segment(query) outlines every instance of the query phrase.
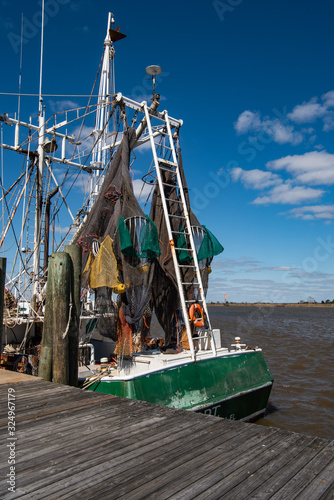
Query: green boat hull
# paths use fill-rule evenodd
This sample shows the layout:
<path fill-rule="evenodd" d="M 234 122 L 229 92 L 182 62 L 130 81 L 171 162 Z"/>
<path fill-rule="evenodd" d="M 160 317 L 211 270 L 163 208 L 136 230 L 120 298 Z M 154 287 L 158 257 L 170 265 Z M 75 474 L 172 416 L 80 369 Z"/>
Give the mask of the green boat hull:
<path fill-rule="evenodd" d="M 248 420 L 256 418 L 265 411 L 273 382 L 273 378 L 266 364 L 261 351 L 244 351 L 239 353 L 231 353 L 221 356 L 213 357 L 166 368 L 160 371 L 146 373 L 132 378 L 101 380 L 92 385 L 88 390 L 94 391 L 186 410 L 191 410 L 226 418 L 238 420 Z"/>

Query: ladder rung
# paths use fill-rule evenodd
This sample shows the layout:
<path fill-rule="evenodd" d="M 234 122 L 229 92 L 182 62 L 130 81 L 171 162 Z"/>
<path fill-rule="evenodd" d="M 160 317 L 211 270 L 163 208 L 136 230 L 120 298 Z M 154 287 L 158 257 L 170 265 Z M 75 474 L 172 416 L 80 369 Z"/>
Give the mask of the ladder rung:
<path fill-rule="evenodd" d="M 171 217 L 185 219 L 187 218 L 184 216 L 180 216 L 172 214 L 167 214 Z"/>
<path fill-rule="evenodd" d="M 173 148 L 164 145 L 160 143 L 154 142 L 155 145 L 162 148 L 163 149 L 173 150 L 171 149 Z"/>
<path fill-rule="evenodd" d="M 149 113 L 150 119 L 154 118 L 155 119 L 160 120 L 160 121 L 165 123 L 165 118 L 158 115 L 151 114 L 149 111 Z M 167 133 L 166 135 L 168 135 Z"/>
<path fill-rule="evenodd" d="M 163 185 L 176 188 L 177 188 L 178 190 L 179 186 L 175 184 L 173 184 L 162 182 Z"/>
<path fill-rule="evenodd" d="M 187 282 L 182 282 L 182 285 L 188 285 L 199 286 L 199 283 Z"/>
<path fill-rule="evenodd" d="M 196 266 L 192 265 L 183 265 L 179 264 L 180 269 L 181 267 L 184 268 L 196 268 Z"/>
<path fill-rule="evenodd" d="M 191 252 L 194 251 L 190 248 L 185 248 L 175 247 L 174 246 L 175 250 L 182 251 Z"/>
<path fill-rule="evenodd" d="M 182 200 L 173 199 L 167 198 L 164 199 L 167 201 L 175 202 L 177 203 L 181 203 L 181 204 L 183 203 Z M 188 233 L 181 233 L 184 234 L 190 234 Z M 171 231 L 174 232 L 176 231 Z"/>
<path fill-rule="evenodd" d="M 189 235 L 190 233 L 182 231 L 172 231 L 174 230 L 170 231 L 174 234 L 178 234 Z"/>
<path fill-rule="evenodd" d="M 171 167 L 163 167 L 159 165 L 160 170 L 165 170 L 163 171 L 171 172 L 175 174 L 175 173 L 172 169 Z"/>
<path fill-rule="evenodd" d="M 160 163 L 176 167 L 177 165 L 177 163 L 167 160 L 163 158 L 159 158 L 159 156 L 157 159 L 159 163 Z"/>
<path fill-rule="evenodd" d="M 185 300 L 185 302 L 194 303 L 203 302 L 203 301 L 202 299 L 198 299 L 198 300 L 193 299 L 191 300 Z"/>

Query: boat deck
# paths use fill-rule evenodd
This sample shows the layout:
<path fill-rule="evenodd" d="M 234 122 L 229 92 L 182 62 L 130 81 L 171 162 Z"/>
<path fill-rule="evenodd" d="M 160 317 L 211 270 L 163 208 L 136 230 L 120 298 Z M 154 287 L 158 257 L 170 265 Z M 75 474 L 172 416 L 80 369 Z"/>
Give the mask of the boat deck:
<path fill-rule="evenodd" d="M 97 499 L 101 498 L 134 500 L 145 499 L 236 499 L 332 499 L 334 494 L 334 442 L 318 438 L 258 425 L 219 419 L 215 417 L 129 400 L 46 382 L 40 379 L 0 370 L 0 392 L 2 401 L 7 401 L 8 388 L 14 389 L 16 426 L 15 439 L 15 473 L 16 493 L 10 493 L 4 480 L 0 489 L 0 498 L 5 499 Z M 9 472 L 8 457 L 10 452 L 7 444 L 14 442 L 13 437 L 9 437 L 7 427 L 8 422 L 7 405 L 2 403 L 0 421 L 3 446 L 1 450 L 1 473 L 4 478 Z"/>

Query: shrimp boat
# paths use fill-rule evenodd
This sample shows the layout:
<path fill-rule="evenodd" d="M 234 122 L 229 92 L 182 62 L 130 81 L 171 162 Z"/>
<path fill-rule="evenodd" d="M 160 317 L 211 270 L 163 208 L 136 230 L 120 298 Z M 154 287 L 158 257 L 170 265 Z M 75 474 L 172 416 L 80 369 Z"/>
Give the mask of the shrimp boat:
<path fill-rule="evenodd" d="M 183 167 L 180 143 L 182 120 L 170 116 L 166 110 L 160 110 L 160 97 L 155 90 L 156 78 L 161 72 L 160 66 L 149 66 L 145 72 L 152 78 L 153 98 L 138 102 L 115 91 L 114 68 L 115 43 L 125 37 L 114 25 L 114 16 L 109 13 L 102 60 L 98 95 L 90 97 L 87 105 L 57 112 L 47 119 L 41 91 L 37 126 L 5 113 L 0 115 L 2 157 L 3 167 L 10 153 L 23 157 L 22 169 L 7 189 L 2 188 L 3 226 L 1 241 L 10 265 L 6 274 L 4 325 L 2 344 L 36 364 L 43 325 L 49 252 L 61 252 L 67 244 L 80 244 L 83 256 L 79 358 L 79 368 L 85 389 L 233 419 L 252 420 L 265 412 L 273 381 L 260 348 L 247 348 L 237 336 L 234 345 L 223 346 L 223 334 L 212 326 L 206 301 L 211 261 L 224 249 L 213 234 L 198 221 L 191 208 Z M 136 190 L 138 183 L 132 175 L 134 159 L 141 160 L 146 172 L 142 179 L 146 200 L 144 205 Z M 4 131 L 14 134 L 14 144 L 4 143 Z M 136 157 L 145 151 L 149 161 Z"/>

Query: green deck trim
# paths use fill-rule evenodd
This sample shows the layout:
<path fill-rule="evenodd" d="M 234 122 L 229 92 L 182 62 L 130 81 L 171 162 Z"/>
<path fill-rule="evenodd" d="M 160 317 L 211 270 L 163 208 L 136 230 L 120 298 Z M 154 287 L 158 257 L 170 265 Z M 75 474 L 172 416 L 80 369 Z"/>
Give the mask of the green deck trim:
<path fill-rule="evenodd" d="M 215 414 L 229 418 L 241 419 L 265 409 L 270 393 L 273 378 L 266 364 L 261 351 L 239 353 L 198 361 L 162 370 L 158 372 L 148 373 L 129 380 L 120 380 L 100 381 L 92 385 L 89 390 L 127 398 L 145 401 L 175 408 L 198 411 Z"/>

